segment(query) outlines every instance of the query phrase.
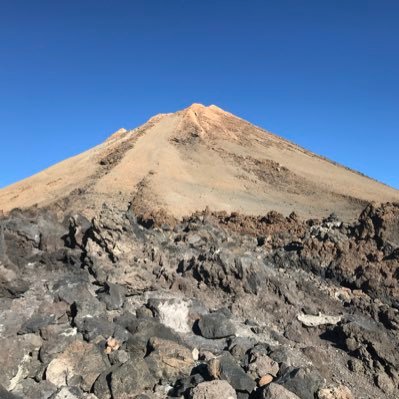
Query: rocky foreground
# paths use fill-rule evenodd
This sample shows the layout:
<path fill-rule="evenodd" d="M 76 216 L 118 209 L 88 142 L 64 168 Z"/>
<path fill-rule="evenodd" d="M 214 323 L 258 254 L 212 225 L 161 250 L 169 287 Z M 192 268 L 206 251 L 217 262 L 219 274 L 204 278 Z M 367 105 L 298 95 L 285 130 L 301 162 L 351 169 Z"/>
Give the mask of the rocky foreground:
<path fill-rule="evenodd" d="M 287 218 L 273 212 L 261 218 L 204 212 L 177 223 L 163 223 L 156 219 L 136 217 L 131 210 L 123 211 L 104 206 L 99 216 L 90 221 L 79 215 L 70 215 L 60 222 L 50 210 L 14 211 L 0 221 L 0 398 L 60 399 L 189 398 L 226 399 L 230 398 L 309 399 L 399 398 L 399 204 L 387 204 L 380 207 L 369 206 L 354 224 L 343 223 L 333 216 L 325 220 L 302 221 L 294 214 Z"/>

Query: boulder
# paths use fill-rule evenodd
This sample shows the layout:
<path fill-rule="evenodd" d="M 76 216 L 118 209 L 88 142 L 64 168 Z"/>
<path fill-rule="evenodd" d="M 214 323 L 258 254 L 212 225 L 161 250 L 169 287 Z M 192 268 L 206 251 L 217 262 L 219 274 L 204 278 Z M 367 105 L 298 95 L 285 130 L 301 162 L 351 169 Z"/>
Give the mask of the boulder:
<path fill-rule="evenodd" d="M 136 359 L 128 361 L 117 368 L 111 373 L 110 380 L 110 385 L 113 398 L 124 399 L 129 399 L 142 393 L 147 389 L 152 389 L 156 382 L 151 374 L 145 361 L 141 359 Z"/>
<path fill-rule="evenodd" d="M 36 368 L 36 361 L 34 354 L 36 354 L 42 343 L 42 339 L 37 335 L 33 334 L 24 334 L 24 335 L 11 338 L 6 338 L 0 339 L 0 385 L 3 385 L 6 390 L 12 390 L 17 386 L 19 382 L 30 375 L 33 368 Z"/>
<path fill-rule="evenodd" d="M 213 313 L 209 314 L 206 314 L 201 317 L 198 322 L 198 327 L 202 336 L 209 339 L 213 339 L 229 337 L 235 335 L 235 328 L 233 324 L 226 316 L 221 313 Z"/>
<path fill-rule="evenodd" d="M 267 355 L 263 353 L 255 352 L 251 352 L 249 359 L 249 363 L 247 367 L 247 372 L 254 378 L 262 378 L 263 376 L 270 375 L 276 377 L 279 370 L 279 366 L 277 362 L 276 362 Z"/>
<path fill-rule="evenodd" d="M 155 337 L 154 337 L 149 340 L 149 346 L 152 351 L 145 359 L 146 362 L 153 375 L 158 379 L 166 380 L 173 383 L 178 377 L 190 375 L 191 371 L 195 365 L 192 352 L 190 349 L 173 341 L 170 341 Z"/>
<path fill-rule="evenodd" d="M 148 304 L 150 308 L 154 310 L 155 315 L 159 318 L 160 322 L 166 326 L 172 328 L 175 332 L 186 333 L 191 331 L 191 326 L 189 322 L 189 315 L 191 303 L 189 301 L 178 298 L 164 299 L 157 299 L 155 298 L 150 300 Z"/>
<path fill-rule="evenodd" d="M 297 395 L 302 399 L 314 399 L 316 393 L 322 385 L 323 380 L 319 373 L 315 370 L 310 368 L 303 368 L 287 367 L 287 369 L 283 371 L 282 375 L 276 380 L 276 382 Z"/>
<path fill-rule="evenodd" d="M 86 392 L 90 390 L 98 376 L 109 366 L 108 362 L 96 346 L 92 344 L 80 341 L 76 341 L 67 346 L 62 353 L 50 362 L 46 370 L 46 380 L 57 386 L 74 385 L 78 385 Z"/>
<path fill-rule="evenodd" d="M 243 392 L 250 393 L 255 389 L 256 385 L 255 381 L 248 375 L 244 371 L 237 362 L 235 358 L 228 352 L 226 352 L 221 356 L 210 360 L 208 364 L 208 371 L 210 375 L 214 378 L 225 380 L 237 391 Z"/>
<path fill-rule="evenodd" d="M 65 348 L 72 342 L 76 340 L 82 339 L 82 335 L 78 333 L 76 328 L 72 327 L 68 324 L 64 324 L 60 325 L 49 325 L 41 328 L 40 333 L 44 340 L 39 352 L 40 360 L 44 363 L 48 363 L 58 354 L 64 351 Z"/>
<path fill-rule="evenodd" d="M 13 394 L 19 395 L 23 398 L 36 399 L 46 399 L 48 398 L 57 391 L 57 387 L 53 384 L 48 381 L 43 381 L 37 382 L 33 379 L 29 378 L 25 378 L 27 379 L 22 380 L 13 391 Z M 4 398 L 3 397 L 0 391 L 0 398 Z"/>

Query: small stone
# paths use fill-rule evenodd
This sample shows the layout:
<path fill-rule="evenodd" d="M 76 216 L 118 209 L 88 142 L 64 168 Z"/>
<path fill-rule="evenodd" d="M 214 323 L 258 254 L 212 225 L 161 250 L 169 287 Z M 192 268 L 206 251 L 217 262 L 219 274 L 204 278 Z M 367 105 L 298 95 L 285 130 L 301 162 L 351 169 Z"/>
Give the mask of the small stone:
<path fill-rule="evenodd" d="M 258 386 L 260 387 L 265 386 L 269 384 L 273 381 L 273 376 L 269 374 L 267 374 L 260 378 L 260 380 L 258 382 Z"/>
<path fill-rule="evenodd" d="M 105 350 L 105 353 L 110 354 L 110 353 L 119 349 L 121 345 L 119 341 L 112 337 L 109 337 L 106 342 L 107 346 Z"/>
<path fill-rule="evenodd" d="M 198 349 L 199 348 L 194 348 L 192 351 L 193 360 L 196 361 L 200 360 L 199 359 L 199 353 L 200 353 Z"/>
<path fill-rule="evenodd" d="M 203 382 L 196 386 L 192 391 L 192 399 L 237 399 L 236 393 L 232 386 L 226 381 L 220 380 L 216 380 L 208 382 Z"/>
<path fill-rule="evenodd" d="M 63 325 L 51 325 L 44 327 L 41 331 L 41 335 L 44 340 L 43 344 L 40 349 L 39 355 L 42 362 L 47 364 L 55 357 L 65 349 L 70 343 L 74 341 L 82 338 L 81 334 L 77 332 L 77 328 L 72 328 L 68 323 Z"/>
<path fill-rule="evenodd" d="M 93 386 L 92 390 L 96 396 L 100 399 L 111 399 L 111 392 L 109 383 L 112 372 L 116 370 L 116 369 L 120 367 L 120 363 L 112 366 L 106 370 L 101 373 L 95 382 Z"/>

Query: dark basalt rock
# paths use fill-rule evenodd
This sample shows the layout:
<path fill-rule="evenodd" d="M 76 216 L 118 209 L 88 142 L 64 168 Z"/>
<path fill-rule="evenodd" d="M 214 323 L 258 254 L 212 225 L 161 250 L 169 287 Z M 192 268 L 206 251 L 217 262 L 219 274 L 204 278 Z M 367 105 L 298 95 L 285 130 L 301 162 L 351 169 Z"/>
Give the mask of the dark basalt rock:
<path fill-rule="evenodd" d="M 98 298 L 106 304 L 107 310 L 116 310 L 122 308 L 124 302 L 125 296 L 125 290 L 122 286 L 115 284 L 107 282 L 102 290 L 97 294 Z"/>
<path fill-rule="evenodd" d="M 220 312 L 216 313 L 206 314 L 201 316 L 198 322 L 198 327 L 200 332 L 203 337 L 210 339 L 224 338 L 232 336 L 235 334 L 235 328 L 231 321 L 223 314 L 223 313 Z"/>
<path fill-rule="evenodd" d="M 140 394 L 147 389 L 152 389 L 156 382 L 143 359 L 133 359 L 123 364 L 111 372 L 110 379 L 109 378 L 112 395 L 112 397 L 117 398 L 127 397 L 127 395 L 132 396 Z"/>
<path fill-rule="evenodd" d="M 256 385 L 255 381 L 238 365 L 236 360 L 229 352 L 225 352 L 222 356 L 211 360 L 208 365 L 208 370 L 210 375 L 215 378 L 219 378 L 227 381 L 237 391 L 245 393 L 251 393 L 255 389 Z"/>
<path fill-rule="evenodd" d="M 297 395 L 302 399 L 314 399 L 317 392 L 323 383 L 323 379 L 316 370 L 312 370 L 308 368 L 300 368 L 288 367 L 281 375 L 276 381 L 276 382 Z"/>
<path fill-rule="evenodd" d="M 12 393 L 7 391 L 1 384 L 0 387 L 0 398 L 3 399 L 24 399 L 20 396 L 18 396 Z"/>
<path fill-rule="evenodd" d="M 354 390 L 353 396 L 397 398 L 399 383 L 398 337 L 399 313 L 396 308 L 398 295 L 398 206 L 391 204 L 368 208 L 355 224 L 344 224 L 335 218 L 305 222 L 294 216 L 286 217 L 272 212 L 262 217 L 222 214 L 200 213 L 173 224 L 173 228 L 157 228 L 155 215 L 150 229 L 139 226 L 131 211 L 127 213 L 105 206 L 92 222 L 78 215 L 67 216 L 62 224 L 48 212 L 15 212 L 0 219 L 0 332 L 1 350 L 0 397 L 12 399 L 27 397 L 91 399 L 90 391 L 99 399 L 132 397 L 150 398 L 206 392 L 204 384 L 234 387 L 237 398 L 315 398 L 323 384 L 334 385 L 337 379 Z M 298 319 L 299 315 L 319 317 L 319 313 L 332 316 L 342 315 L 341 321 L 332 326 L 305 327 Z M 265 376 L 270 386 L 255 388 Z"/>
<path fill-rule="evenodd" d="M 194 374 L 187 377 L 181 378 L 176 381 L 173 390 L 170 394 L 175 397 L 179 397 L 189 392 L 190 389 L 195 387 L 196 386 L 200 383 L 204 381 L 204 377 L 200 374 Z"/>

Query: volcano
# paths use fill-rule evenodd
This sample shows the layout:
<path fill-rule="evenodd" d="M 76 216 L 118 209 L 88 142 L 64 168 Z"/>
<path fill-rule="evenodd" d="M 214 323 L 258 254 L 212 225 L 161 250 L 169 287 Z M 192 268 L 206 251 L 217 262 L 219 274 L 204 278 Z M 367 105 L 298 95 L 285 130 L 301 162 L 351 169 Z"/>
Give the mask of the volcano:
<path fill-rule="evenodd" d="M 67 210 L 72 207 L 87 214 L 94 213 L 105 202 L 124 209 L 130 203 L 139 210 L 162 211 L 177 218 L 208 208 L 214 211 L 238 212 L 249 215 L 259 215 L 274 210 L 286 215 L 294 211 L 302 217 L 324 217 L 333 212 L 345 220 L 352 220 L 370 201 L 383 202 L 399 200 L 399 192 L 385 185 L 304 149 L 276 135 L 262 129 L 213 105 L 209 106 L 195 104 L 175 113 L 156 115 L 143 125 L 133 130 L 120 129 L 99 146 L 57 164 L 27 179 L 0 190 L 0 207 L 5 213 L 14 208 L 28 208 L 35 205 Z"/>

